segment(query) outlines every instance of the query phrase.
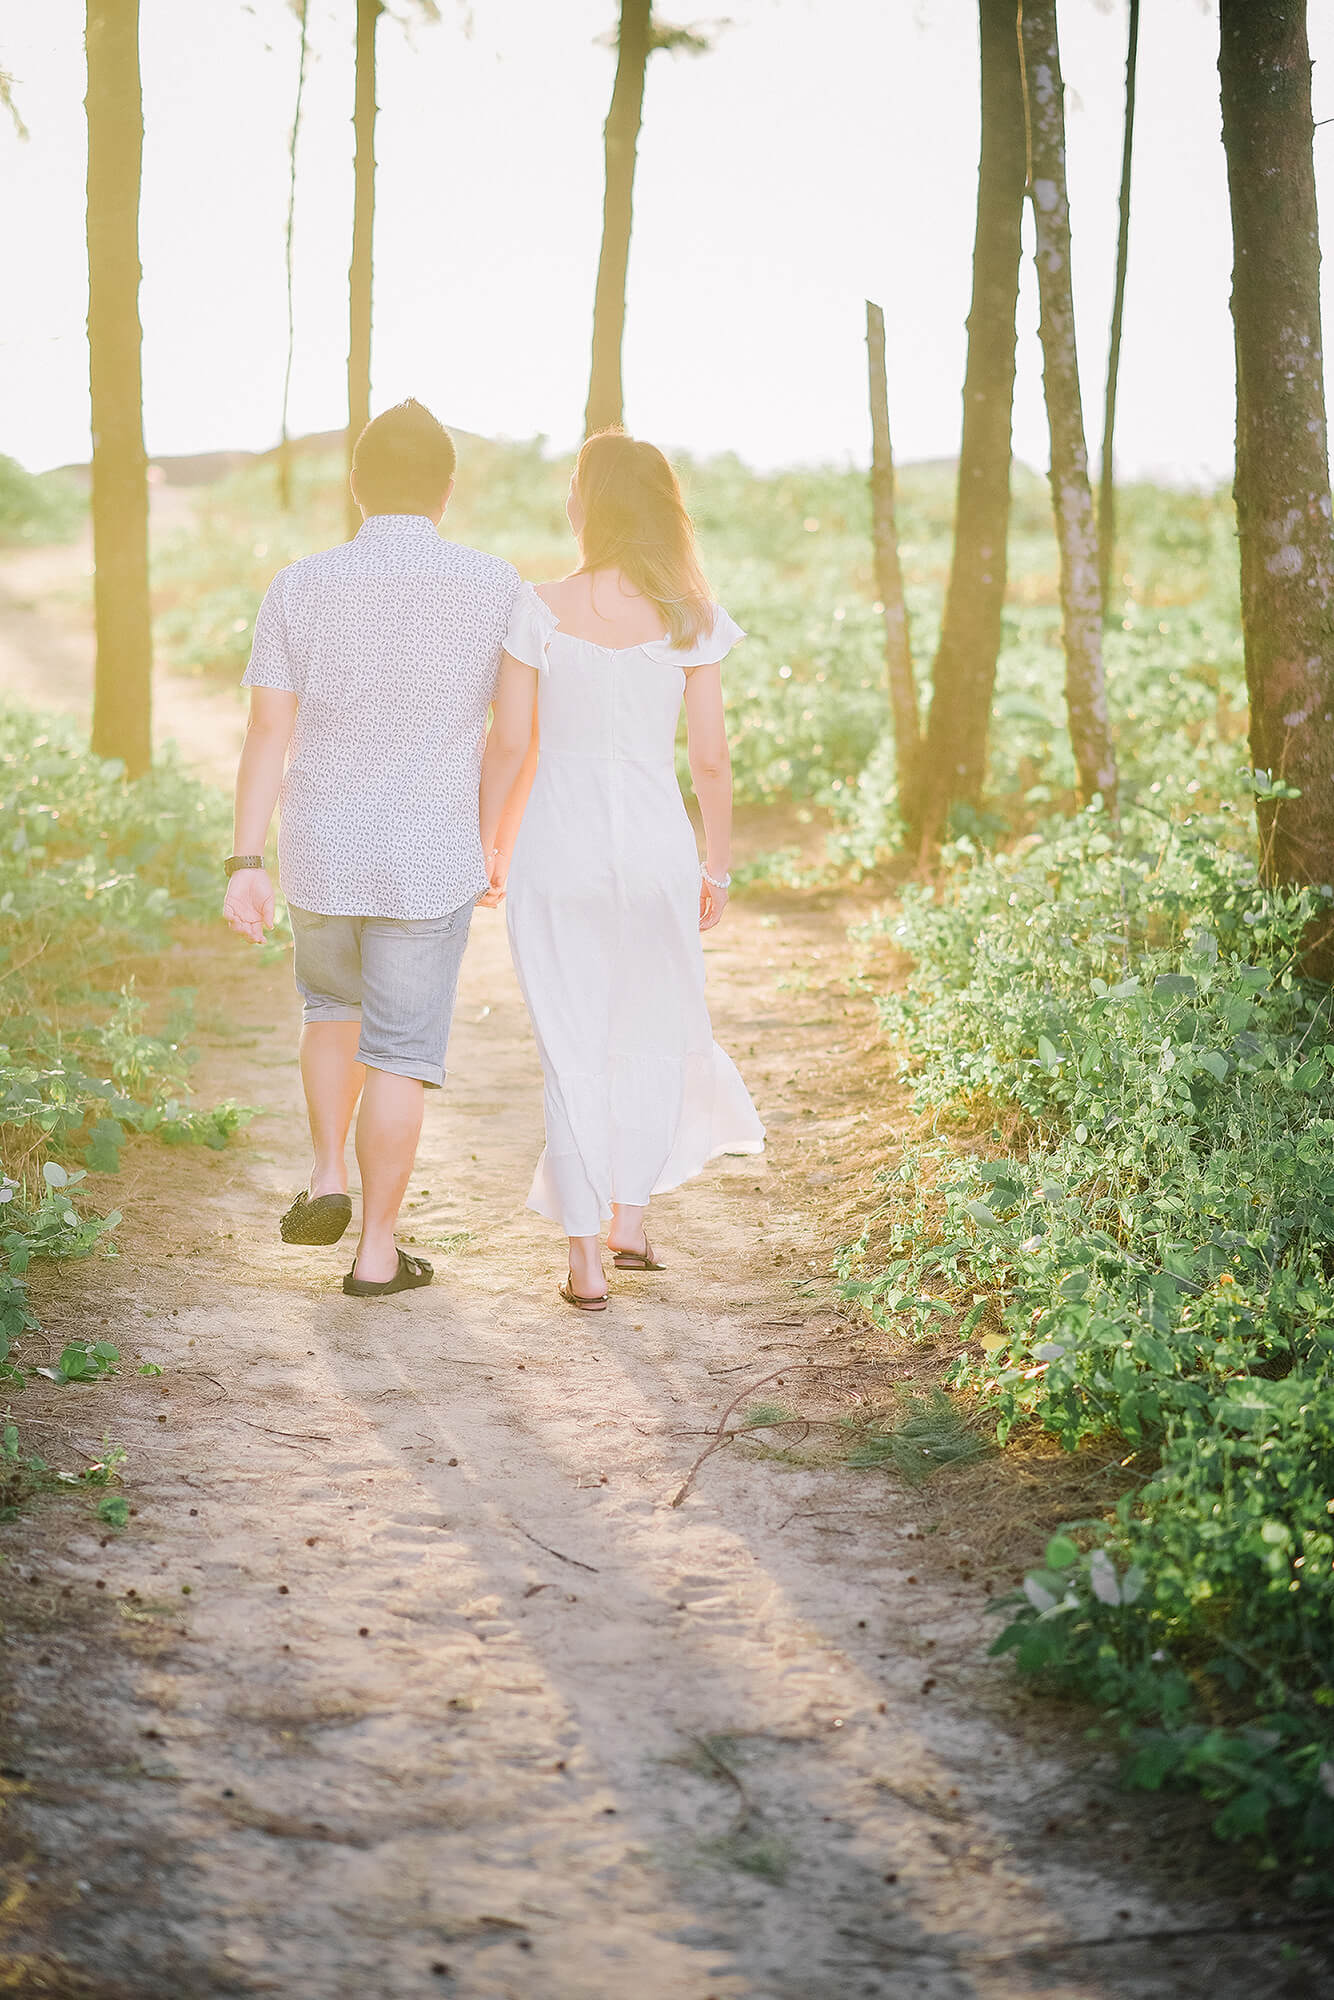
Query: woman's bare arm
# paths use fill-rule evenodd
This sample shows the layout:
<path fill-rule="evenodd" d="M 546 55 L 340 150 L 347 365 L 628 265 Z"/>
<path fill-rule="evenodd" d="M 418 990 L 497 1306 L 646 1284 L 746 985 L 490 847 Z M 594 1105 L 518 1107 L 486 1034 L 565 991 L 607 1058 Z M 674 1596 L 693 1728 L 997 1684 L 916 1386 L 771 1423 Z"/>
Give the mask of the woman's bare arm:
<path fill-rule="evenodd" d="M 483 758 L 479 802 L 482 846 L 493 888 L 503 885 L 509 855 L 524 809 L 537 764 L 536 673 L 533 669 L 505 653 L 493 701 L 492 720 Z"/>
<path fill-rule="evenodd" d="M 719 664 L 696 667 L 688 673 L 685 694 L 689 767 L 705 833 L 705 870 L 718 881 L 726 880 L 730 867 L 732 815 L 732 781 Z M 728 899 L 727 891 L 701 880 L 700 929 L 711 929 L 721 918 Z"/>

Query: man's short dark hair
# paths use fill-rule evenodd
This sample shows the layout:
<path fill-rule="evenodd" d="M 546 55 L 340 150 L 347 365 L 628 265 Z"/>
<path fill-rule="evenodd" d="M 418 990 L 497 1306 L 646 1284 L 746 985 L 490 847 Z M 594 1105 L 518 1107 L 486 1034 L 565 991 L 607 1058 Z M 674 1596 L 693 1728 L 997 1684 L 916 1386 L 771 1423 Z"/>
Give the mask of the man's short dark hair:
<path fill-rule="evenodd" d="M 377 415 L 365 426 L 355 444 L 352 468 L 357 499 L 367 514 L 392 513 L 433 514 L 439 509 L 455 472 L 456 452 L 449 431 L 416 399 L 409 399 Z"/>

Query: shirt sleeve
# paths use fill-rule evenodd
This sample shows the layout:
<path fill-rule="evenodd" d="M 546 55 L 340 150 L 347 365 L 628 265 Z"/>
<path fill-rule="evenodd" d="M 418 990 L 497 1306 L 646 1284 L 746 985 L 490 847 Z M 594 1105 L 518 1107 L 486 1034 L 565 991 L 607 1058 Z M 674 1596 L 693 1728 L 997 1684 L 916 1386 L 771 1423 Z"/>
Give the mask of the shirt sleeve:
<path fill-rule="evenodd" d="M 515 600 L 504 642 L 504 650 L 514 659 L 543 673 L 548 671 L 546 647 L 557 626 L 556 616 L 540 597 L 531 585 L 526 584 L 521 587 Z"/>
<path fill-rule="evenodd" d="M 290 653 L 281 574 L 269 586 L 256 615 L 250 660 L 242 680 L 242 685 L 300 694 L 299 677 Z"/>

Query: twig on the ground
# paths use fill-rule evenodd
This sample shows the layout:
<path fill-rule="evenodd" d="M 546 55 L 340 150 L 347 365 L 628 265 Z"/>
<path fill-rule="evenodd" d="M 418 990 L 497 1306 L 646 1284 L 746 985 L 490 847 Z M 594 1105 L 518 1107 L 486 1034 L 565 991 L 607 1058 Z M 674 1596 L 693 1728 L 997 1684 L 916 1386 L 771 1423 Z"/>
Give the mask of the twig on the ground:
<path fill-rule="evenodd" d="M 249 1420 L 241 1420 L 249 1427 L 281 1439 L 303 1442 L 332 1442 L 331 1436 L 324 1434 L 288 1433 Z"/>
<path fill-rule="evenodd" d="M 571 1556 L 565 1554 L 545 1543 L 517 1522 L 511 1521 L 511 1525 L 527 1539 L 550 1555 L 565 1563 L 595 1574 L 600 1573 L 596 1567 Z"/>
<path fill-rule="evenodd" d="M 707 1738 L 691 1736 L 689 1740 L 698 1753 L 735 1789 L 740 1803 L 738 1815 L 732 1830 L 733 1837 L 742 1832 L 752 1819 L 761 1816 L 738 1773 L 727 1763 Z"/>
<path fill-rule="evenodd" d="M 728 1420 L 739 1405 L 759 1389 L 789 1373 L 825 1368 L 835 1364 L 828 1362 L 785 1364 L 759 1380 L 751 1383 L 736 1396 L 724 1411 L 708 1445 L 695 1461 L 671 1503 L 673 1509 L 678 1508 L 690 1494 L 698 1473 L 709 1457 L 729 1439 L 727 1432 Z M 755 1429 L 770 1427 L 756 1425 Z"/>

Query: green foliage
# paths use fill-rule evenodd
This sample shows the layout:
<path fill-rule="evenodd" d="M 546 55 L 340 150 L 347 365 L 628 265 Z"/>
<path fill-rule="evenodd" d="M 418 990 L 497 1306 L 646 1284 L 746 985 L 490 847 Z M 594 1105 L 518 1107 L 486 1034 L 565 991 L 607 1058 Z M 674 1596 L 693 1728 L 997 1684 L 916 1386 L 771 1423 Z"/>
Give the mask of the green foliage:
<path fill-rule="evenodd" d="M 155 1032 L 134 986 L 134 967 L 150 963 L 181 926 L 215 916 L 218 854 L 227 841 L 223 802 L 170 764 L 129 786 L 117 766 L 89 757 L 71 725 L 25 711 L 0 709 L 0 985 L 5 1011 L 0 1066 L 0 1381 L 17 1388 L 26 1376 L 15 1345 L 36 1326 L 25 1282 L 33 1259 L 77 1258 L 93 1252 L 121 1218 L 87 1207 L 86 1175 L 116 1173 L 126 1141 L 138 1133 L 220 1147 L 248 1114 L 232 1104 L 199 1111 L 189 1101 L 191 994 L 178 993 L 171 1017 Z M 62 1385 L 98 1380 L 113 1371 L 120 1356 L 108 1342 L 66 1344 L 57 1364 L 35 1371 Z"/>
<path fill-rule="evenodd" d="M 1191 1781 L 1220 1803 L 1220 1834 L 1258 1834 L 1305 1866 L 1334 1848 L 1334 1310 L 1334 1033 L 1327 990 L 1304 984 L 1295 967 L 1301 935 L 1330 891 L 1272 892 L 1258 880 L 1249 829 L 1226 812 L 1178 821 L 1132 808 L 1118 837 L 1096 810 L 1059 822 L 1005 854 L 958 850 L 944 890 L 910 889 L 892 929 L 918 967 L 908 992 L 881 1003 L 940 1130 L 956 1117 L 1004 1116 L 1014 1143 L 997 1158 L 935 1148 L 931 1195 L 905 1200 L 886 1268 L 866 1276 L 856 1250 L 845 1258 L 846 1288 L 873 1316 L 939 1335 L 944 1325 L 996 1327 L 963 1347 L 950 1381 L 984 1399 L 1001 1439 L 1036 1419 L 1071 1449 L 1092 1438 L 1119 1438 L 1151 1468 L 1146 1484 L 1107 1522 L 1081 1525 L 1028 1580 L 1000 1646 L 1054 1682 L 1090 1695 L 1134 1737 L 1133 1782 Z M 925 1165 L 929 1147 L 899 1170 L 904 1193 Z"/>
<path fill-rule="evenodd" d="M 957 1400 L 938 1388 L 927 1398 L 908 1396 L 903 1415 L 895 1421 L 879 1420 L 870 1428 L 848 1459 L 856 1467 L 892 1466 L 908 1483 L 918 1484 L 945 1465 L 971 1462 L 993 1449 L 962 1413 Z"/>
<path fill-rule="evenodd" d="M 88 511 L 86 497 L 68 474 L 31 475 L 15 461 L 0 454 L 0 546 L 25 543 L 42 544 L 72 539 Z"/>

